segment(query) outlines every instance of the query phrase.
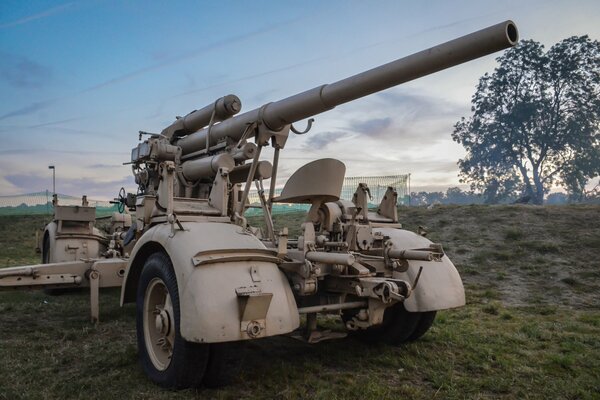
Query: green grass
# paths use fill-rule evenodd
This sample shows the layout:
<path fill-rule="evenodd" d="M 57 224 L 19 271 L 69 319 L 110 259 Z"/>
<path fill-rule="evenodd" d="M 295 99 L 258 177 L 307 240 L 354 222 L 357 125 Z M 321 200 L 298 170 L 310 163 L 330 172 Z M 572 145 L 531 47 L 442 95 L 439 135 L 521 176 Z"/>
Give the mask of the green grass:
<path fill-rule="evenodd" d="M 544 399 L 548 398 L 591 399 L 600 398 L 600 278 L 598 271 L 596 238 L 600 237 L 600 206 L 534 207 L 512 206 L 492 207 L 476 206 L 456 207 L 450 206 L 431 209 L 401 209 L 401 218 L 407 227 L 427 226 L 432 240 L 442 242 L 462 274 L 467 292 L 467 307 L 439 312 L 434 326 L 420 341 L 402 346 L 367 346 L 350 338 L 310 345 L 285 337 L 275 337 L 247 343 L 239 353 L 241 374 L 225 389 L 173 392 L 158 388 L 147 380 L 138 366 L 133 306 L 119 308 L 117 290 L 111 290 L 101 295 L 101 323 L 96 326 L 89 324 L 88 293 L 50 297 L 41 292 L 0 292 L 0 399 L 91 398 L 180 399 L 189 398 L 258 399 L 269 398 L 378 399 L 382 398 L 453 399 L 473 398 Z M 34 218 L 0 217 L 0 266 L 38 261 L 33 249 L 33 229 L 40 223 Z M 285 215 L 278 225 L 296 223 L 300 215 Z M 343 329 L 336 319 L 321 320 L 328 328 Z"/>
<path fill-rule="evenodd" d="M 36 242 L 35 231 L 44 227 L 51 218 L 44 216 L 37 215 L 33 216 L 0 216 L 0 268 L 5 267 L 40 262 L 40 256 L 35 253 Z"/>

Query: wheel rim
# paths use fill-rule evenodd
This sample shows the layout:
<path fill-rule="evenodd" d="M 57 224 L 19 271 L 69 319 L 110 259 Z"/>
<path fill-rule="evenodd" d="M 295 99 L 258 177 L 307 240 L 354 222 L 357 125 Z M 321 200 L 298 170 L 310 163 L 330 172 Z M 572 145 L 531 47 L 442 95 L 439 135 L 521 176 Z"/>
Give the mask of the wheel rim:
<path fill-rule="evenodd" d="M 143 322 L 145 343 L 147 352 L 152 363 L 157 370 L 162 371 L 166 370 L 169 366 L 172 358 L 175 333 L 175 328 L 173 308 L 170 294 L 164 282 L 159 278 L 155 278 L 150 281 L 145 293 L 144 302 Z"/>

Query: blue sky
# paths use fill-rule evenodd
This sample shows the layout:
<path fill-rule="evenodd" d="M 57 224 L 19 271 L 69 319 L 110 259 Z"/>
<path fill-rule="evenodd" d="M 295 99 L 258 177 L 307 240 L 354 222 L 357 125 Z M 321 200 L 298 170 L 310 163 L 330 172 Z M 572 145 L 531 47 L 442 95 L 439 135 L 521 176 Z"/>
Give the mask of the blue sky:
<path fill-rule="evenodd" d="M 75 195 L 86 194 L 94 198 L 111 198 L 121 186 L 135 190 L 126 162 L 140 130 L 159 132 L 175 118 L 231 92 L 241 98 L 245 110 L 348 76 L 507 19 L 516 21 L 522 38 L 537 40 L 548 46 L 569 36 L 586 34 L 600 40 L 600 2 L 594 1 L 251 1 L 37 1 L 3 0 L 0 4 L 0 196 L 51 189 L 51 173 L 46 166 L 56 165 L 58 192 Z M 494 68 L 494 56 L 490 56 L 362 99 L 318 116 L 310 134 L 291 137 L 282 155 L 281 177 L 285 178 L 303 163 L 322 157 L 339 157 L 347 166 L 347 175 L 386 175 L 411 172 L 414 187 L 432 190 L 458 184 L 456 162 L 465 152 L 451 140 L 452 125 L 469 112 L 471 95 L 480 76 Z"/>

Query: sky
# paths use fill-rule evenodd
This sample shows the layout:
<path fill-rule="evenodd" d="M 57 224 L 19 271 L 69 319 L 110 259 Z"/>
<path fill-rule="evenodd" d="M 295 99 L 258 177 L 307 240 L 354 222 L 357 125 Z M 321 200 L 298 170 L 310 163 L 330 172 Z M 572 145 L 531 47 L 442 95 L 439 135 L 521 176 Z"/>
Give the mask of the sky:
<path fill-rule="evenodd" d="M 535 39 L 547 47 L 569 36 L 587 34 L 593 39 L 600 40 L 600 1 L 579 1 L 336 1 L 332 0 L 306 1 L 36 1 L 4 0 L 0 2 L 0 196 L 52 190 L 52 172 L 47 166 L 56 165 L 56 190 L 60 193 L 102 199 L 114 197 L 121 186 L 135 193 L 135 187 L 128 162 L 131 149 L 138 144 L 138 131 L 159 132 L 178 116 L 212 103 L 216 98 L 236 93 L 246 111 L 322 84 L 338 80 L 511 18 L 517 24 L 521 39 Z M 470 114 L 470 100 L 480 77 L 495 68 L 497 53 L 346 104 L 317 116 L 312 130 L 304 136 L 291 135 L 281 155 L 279 177 L 284 179 L 305 163 L 324 157 L 338 158 L 346 164 L 348 176 L 392 175 L 410 173 L 413 190 L 441 190 L 459 184 L 457 161 L 466 154 L 461 146 L 450 139 L 454 123 Z"/>

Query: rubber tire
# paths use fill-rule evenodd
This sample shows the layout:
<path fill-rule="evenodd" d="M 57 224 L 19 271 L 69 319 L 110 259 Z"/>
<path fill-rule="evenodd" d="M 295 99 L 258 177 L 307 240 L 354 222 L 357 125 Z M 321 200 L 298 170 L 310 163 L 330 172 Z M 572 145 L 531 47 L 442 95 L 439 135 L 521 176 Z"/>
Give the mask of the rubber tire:
<path fill-rule="evenodd" d="M 433 323 L 435 319 L 437 311 L 431 311 L 429 312 L 421 312 L 420 318 L 418 324 L 416 328 L 409 337 L 406 341 L 414 341 L 420 338 L 429 330 Z"/>
<path fill-rule="evenodd" d="M 136 300 L 137 304 L 136 315 L 137 340 L 139 357 L 142 368 L 150 380 L 163 387 L 173 389 L 181 389 L 200 386 L 209 360 L 209 345 L 188 342 L 180 336 L 180 304 L 176 278 L 171 261 L 165 253 L 154 253 L 147 260 L 142 270 L 138 287 Z M 145 291 L 153 278 L 160 278 L 164 283 L 171 297 L 174 315 L 175 335 L 172 358 L 168 367 L 163 371 L 156 369 L 149 357 L 146 348 L 143 323 L 143 314 Z"/>
<path fill-rule="evenodd" d="M 45 235 L 43 240 L 42 249 L 42 258 L 41 263 L 43 264 L 47 264 L 49 263 L 50 255 L 50 248 L 49 239 L 48 235 Z"/>
<path fill-rule="evenodd" d="M 228 385 L 239 371 L 241 365 L 241 361 L 237 356 L 239 352 L 237 348 L 243 346 L 243 343 L 228 343 L 216 343 L 210 344 L 210 355 L 208 363 L 202 382 L 203 386 L 210 388 L 218 388 Z"/>
<path fill-rule="evenodd" d="M 422 313 L 416 313 L 408 312 L 402 303 L 397 303 L 385 310 L 382 324 L 350 332 L 351 336 L 368 343 L 383 343 L 397 345 L 407 342 L 413 334 L 418 328 L 420 319 Z M 353 316 L 349 313 L 343 313 L 342 317 L 345 322 Z"/>

